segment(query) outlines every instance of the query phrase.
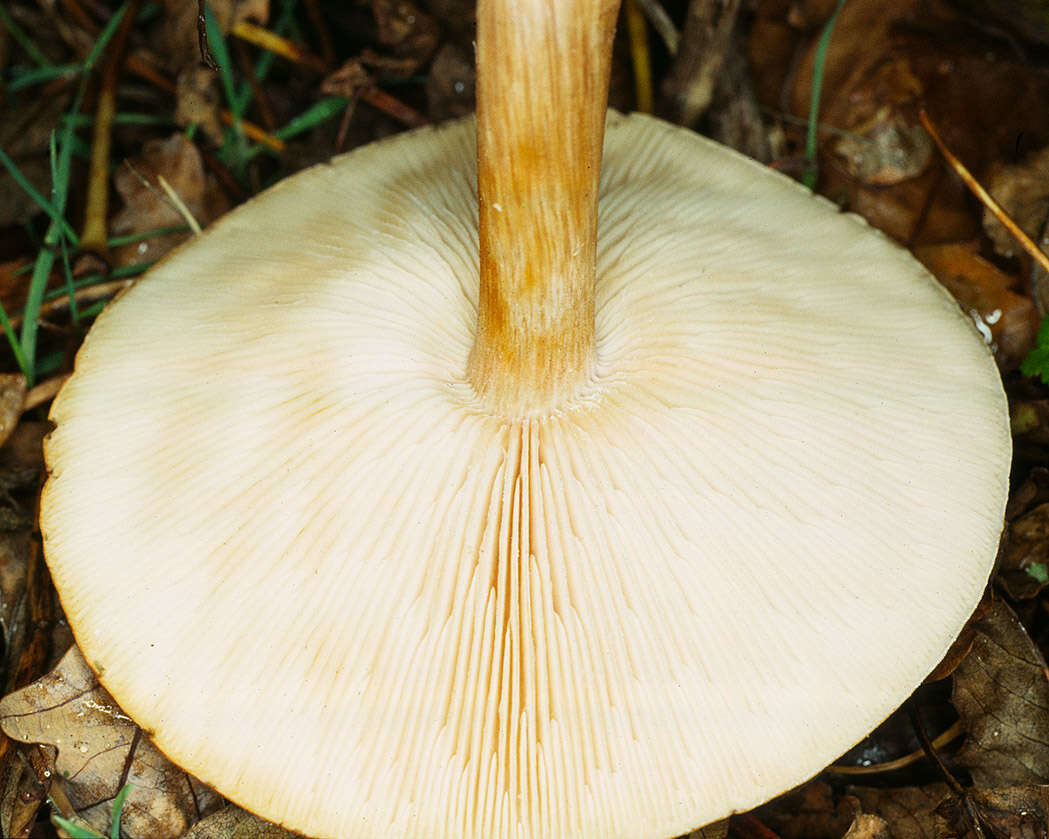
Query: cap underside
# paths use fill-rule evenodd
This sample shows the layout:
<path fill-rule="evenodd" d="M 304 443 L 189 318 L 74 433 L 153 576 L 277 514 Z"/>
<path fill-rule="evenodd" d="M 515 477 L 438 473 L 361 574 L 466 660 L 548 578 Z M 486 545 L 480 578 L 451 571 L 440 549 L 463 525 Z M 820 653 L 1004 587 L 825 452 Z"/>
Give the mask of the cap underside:
<path fill-rule="evenodd" d="M 391 139 L 298 175 L 235 211 L 163 263 L 101 316 L 78 357 L 76 374 L 55 403 L 42 522 L 47 558 L 78 641 L 105 686 L 171 758 L 245 807 L 310 835 L 334 837 L 670 837 L 763 800 L 807 778 L 874 727 L 934 666 L 980 597 L 994 558 L 1004 506 L 1009 444 L 1004 398 L 991 357 L 953 302 L 904 251 L 785 179 L 692 134 L 648 118 L 611 116 L 605 143 L 596 293 L 598 375 L 574 400 L 548 415 L 504 417 L 485 409 L 464 378 L 477 310 L 477 215 L 472 121 Z"/>

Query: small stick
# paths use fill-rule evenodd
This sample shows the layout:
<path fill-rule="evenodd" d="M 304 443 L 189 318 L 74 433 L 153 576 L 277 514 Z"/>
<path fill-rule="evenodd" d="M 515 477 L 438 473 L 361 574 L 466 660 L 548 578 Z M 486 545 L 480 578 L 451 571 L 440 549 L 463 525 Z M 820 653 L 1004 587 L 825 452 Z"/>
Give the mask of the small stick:
<path fill-rule="evenodd" d="M 1020 245 L 1045 271 L 1049 272 L 1049 258 L 1011 218 L 998 203 L 974 177 L 964 165 L 947 147 L 924 109 L 919 112 L 919 117 L 925 129 L 936 144 L 944 157 L 956 173 L 975 196 L 984 204 Z"/>
<path fill-rule="evenodd" d="M 381 89 L 376 87 L 367 87 L 360 90 L 360 98 L 372 106 L 381 110 L 404 125 L 410 128 L 425 126 L 430 124 L 430 120 L 424 115 Z"/>
<path fill-rule="evenodd" d="M 112 144 L 112 129 L 116 111 L 117 87 L 129 36 L 137 15 L 141 0 L 132 0 L 108 48 L 107 60 L 102 74 L 93 130 L 90 168 L 88 178 L 84 225 L 79 244 L 81 250 L 91 252 L 104 259 L 108 253 L 107 236 L 109 185 L 109 168 Z"/>

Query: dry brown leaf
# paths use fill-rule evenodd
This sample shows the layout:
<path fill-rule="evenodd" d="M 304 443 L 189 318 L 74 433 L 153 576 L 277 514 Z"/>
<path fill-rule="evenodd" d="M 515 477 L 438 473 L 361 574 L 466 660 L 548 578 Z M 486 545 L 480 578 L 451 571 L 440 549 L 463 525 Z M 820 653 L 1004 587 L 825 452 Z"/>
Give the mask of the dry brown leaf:
<path fill-rule="evenodd" d="M 858 814 L 843 839 L 893 839 L 886 821 L 879 816 L 868 814 Z"/>
<path fill-rule="evenodd" d="M 763 822 L 767 824 L 784 839 L 840 839 L 860 812 L 860 803 L 854 796 L 846 795 L 837 801 L 830 785 L 821 781 L 812 781 L 761 807 L 757 812 Z"/>
<path fill-rule="evenodd" d="M 78 815 L 97 830 L 108 828 L 113 799 L 124 783 L 132 785 L 122 812 L 122 830 L 129 839 L 178 839 L 202 815 L 213 811 L 222 803 L 220 797 L 166 759 L 101 687 L 76 647 L 72 647 L 51 673 L 0 701 L 0 728 L 10 737 L 21 742 L 48 744 L 58 749 L 55 768 Z"/>
<path fill-rule="evenodd" d="M 233 805 L 228 805 L 219 811 L 201 820 L 187 833 L 180 839 L 302 839 L 299 834 L 293 833 L 277 825 L 263 820 L 252 814 Z"/>
<path fill-rule="evenodd" d="M 1049 501 L 1038 505 L 1007 524 L 999 554 L 999 579 L 1011 596 L 1018 599 L 1024 599 L 1036 596 L 1047 585 L 1026 572 L 1034 563 L 1049 563 Z M 1049 422 L 1049 403 L 1045 403 L 1045 419 Z"/>
<path fill-rule="evenodd" d="M 917 108 L 923 89 L 906 58 L 889 57 L 871 69 L 870 75 L 859 82 L 848 98 L 848 106 L 840 116 L 840 128 L 845 132 L 830 146 L 848 175 L 865 184 L 878 187 L 894 185 L 919 176 L 927 169 L 932 158 L 933 144 L 917 118 Z"/>
<path fill-rule="evenodd" d="M 851 788 L 850 792 L 859 799 L 865 812 L 878 815 L 888 824 L 892 839 L 937 839 L 938 823 L 936 809 L 949 793 L 946 784 L 933 783 L 920 787 L 908 787 L 892 789 L 868 788 Z"/>
<path fill-rule="evenodd" d="M 955 671 L 952 700 L 968 732 L 965 743 L 955 758 L 957 764 L 967 768 L 976 786 L 988 788 L 1045 783 L 1049 778 L 1049 683 L 1043 658 L 1011 609 L 999 600 L 975 626 L 975 638 L 971 652 Z"/>
<path fill-rule="evenodd" d="M 937 814 L 944 822 L 939 834 L 942 839 L 978 839 L 989 836 L 995 839 L 1046 839 L 1049 822 L 1049 786 L 1026 786 L 989 790 L 975 790 L 969 796 L 968 806 L 957 798 L 952 797 L 944 801 Z M 974 818 L 980 822 L 982 832 L 978 834 L 973 824 Z"/>
<path fill-rule="evenodd" d="M 915 255 L 954 296 L 973 319 L 979 329 L 990 342 L 1000 368 L 1004 371 L 1014 370 L 1033 348 L 1040 321 L 1031 299 L 1010 289 L 1018 281 L 980 256 L 974 244 L 964 241 L 916 248 Z"/>
<path fill-rule="evenodd" d="M 201 155 L 195 145 L 182 132 L 165 139 L 148 141 L 139 156 L 119 168 L 114 178 L 116 188 L 125 203 L 112 220 L 112 232 L 116 235 L 133 235 L 185 224 L 184 218 L 172 204 L 158 184 L 158 176 L 163 176 L 202 228 L 226 211 L 229 203 L 212 178 L 206 173 Z M 157 236 L 117 249 L 111 257 L 115 265 L 154 261 L 191 234 L 187 232 Z"/>

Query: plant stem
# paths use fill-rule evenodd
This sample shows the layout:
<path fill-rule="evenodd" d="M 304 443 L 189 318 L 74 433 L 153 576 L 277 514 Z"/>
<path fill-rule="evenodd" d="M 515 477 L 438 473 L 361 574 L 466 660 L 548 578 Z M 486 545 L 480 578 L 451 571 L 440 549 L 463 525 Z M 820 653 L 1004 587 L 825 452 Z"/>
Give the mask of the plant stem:
<path fill-rule="evenodd" d="M 515 414 L 547 410 L 571 397 L 592 376 L 594 363 L 594 284 L 596 268 L 597 199 L 612 43 L 619 0 L 481 0 L 478 5 L 478 175 L 480 222 L 480 290 L 477 332 L 467 374 L 481 398 L 495 410 Z"/>

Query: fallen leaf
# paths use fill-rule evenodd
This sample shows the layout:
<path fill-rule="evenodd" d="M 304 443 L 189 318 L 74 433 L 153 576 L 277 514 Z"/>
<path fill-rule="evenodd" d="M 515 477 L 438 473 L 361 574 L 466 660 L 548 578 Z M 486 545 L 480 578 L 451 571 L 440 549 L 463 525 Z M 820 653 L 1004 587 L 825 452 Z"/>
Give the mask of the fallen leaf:
<path fill-rule="evenodd" d="M 278 825 L 265 821 L 254 815 L 233 805 L 229 805 L 203 819 L 180 839 L 303 839 L 300 835 L 286 830 Z"/>
<path fill-rule="evenodd" d="M 848 108 L 839 116 L 842 133 L 831 145 L 831 150 L 851 177 L 867 185 L 879 187 L 891 186 L 918 177 L 927 169 L 932 158 L 933 144 L 917 117 L 917 108 L 923 91 L 921 82 L 914 76 L 909 60 L 901 57 L 889 57 L 871 69 L 870 75 L 859 83 L 848 98 Z"/>
<path fill-rule="evenodd" d="M 879 816 L 868 814 L 858 814 L 843 839 L 893 839 L 886 821 Z"/>
<path fill-rule="evenodd" d="M 20 756 L 12 749 L 3 774 L 0 778 L 3 792 L 0 801 L 0 834 L 8 839 L 28 839 L 34 826 L 39 808 L 46 799 L 46 789 L 38 780 L 35 773 Z"/>
<path fill-rule="evenodd" d="M 988 790 L 974 790 L 968 796 L 968 804 L 953 796 L 945 800 L 936 813 L 944 820 L 945 829 L 942 834 L 957 839 L 981 839 L 988 836 L 999 839 L 1046 839 L 1049 822 L 1049 786 L 1025 786 Z M 978 834 L 973 825 L 974 820 L 979 820 L 982 832 Z"/>
<path fill-rule="evenodd" d="M 221 803 L 219 796 L 166 759 L 100 685 L 74 645 L 51 673 L 0 701 L 0 728 L 11 738 L 26 743 L 47 744 L 57 748 L 56 769 L 70 801 L 80 816 L 97 830 L 108 828 L 113 799 L 125 782 L 132 787 L 122 811 L 122 830 L 127 839 L 178 839 L 200 816 L 216 809 Z"/>
<path fill-rule="evenodd" d="M 140 155 L 119 168 L 114 178 L 115 186 L 125 205 L 113 217 L 111 229 L 115 235 L 135 235 L 186 224 L 185 220 L 158 184 L 158 178 L 162 175 L 202 228 L 226 211 L 229 203 L 214 180 L 206 173 L 201 155 L 191 140 L 180 132 L 165 139 L 151 140 L 145 143 Z M 116 249 L 112 256 L 114 265 L 154 261 L 192 234 L 188 232 L 156 236 Z"/>
<path fill-rule="evenodd" d="M 987 788 L 1046 783 L 1049 778 L 1049 681 L 1044 660 L 1014 613 L 1004 602 L 998 601 L 975 626 L 975 636 L 971 652 L 955 671 L 952 701 L 967 729 L 967 739 L 954 759 L 957 764 L 968 769 L 976 786 Z"/>
<path fill-rule="evenodd" d="M 840 839 L 862 809 L 856 796 L 846 795 L 837 800 L 830 784 L 818 780 L 807 783 L 761 807 L 757 812 L 763 822 L 770 826 L 782 839 Z"/>
<path fill-rule="evenodd" d="M 970 316 L 993 350 L 1000 368 L 1005 372 L 1017 368 L 1034 346 L 1041 321 L 1030 298 L 1012 291 L 1017 280 L 980 256 L 975 245 L 965 241 L 916 248 L 914 254 L 953 295 Z"/>
<path fill-rule="evenodd" d="M 891 789 L 869 788 L 850 788 L 850 792 L 860 800 L 864 812 L 878 815 L 888 824 L 892 839 L 938 839 L 938 820 L 935 810 L 949 793 L 945 783 L 932 783 L 921 787 L 906 787 Z"/>

